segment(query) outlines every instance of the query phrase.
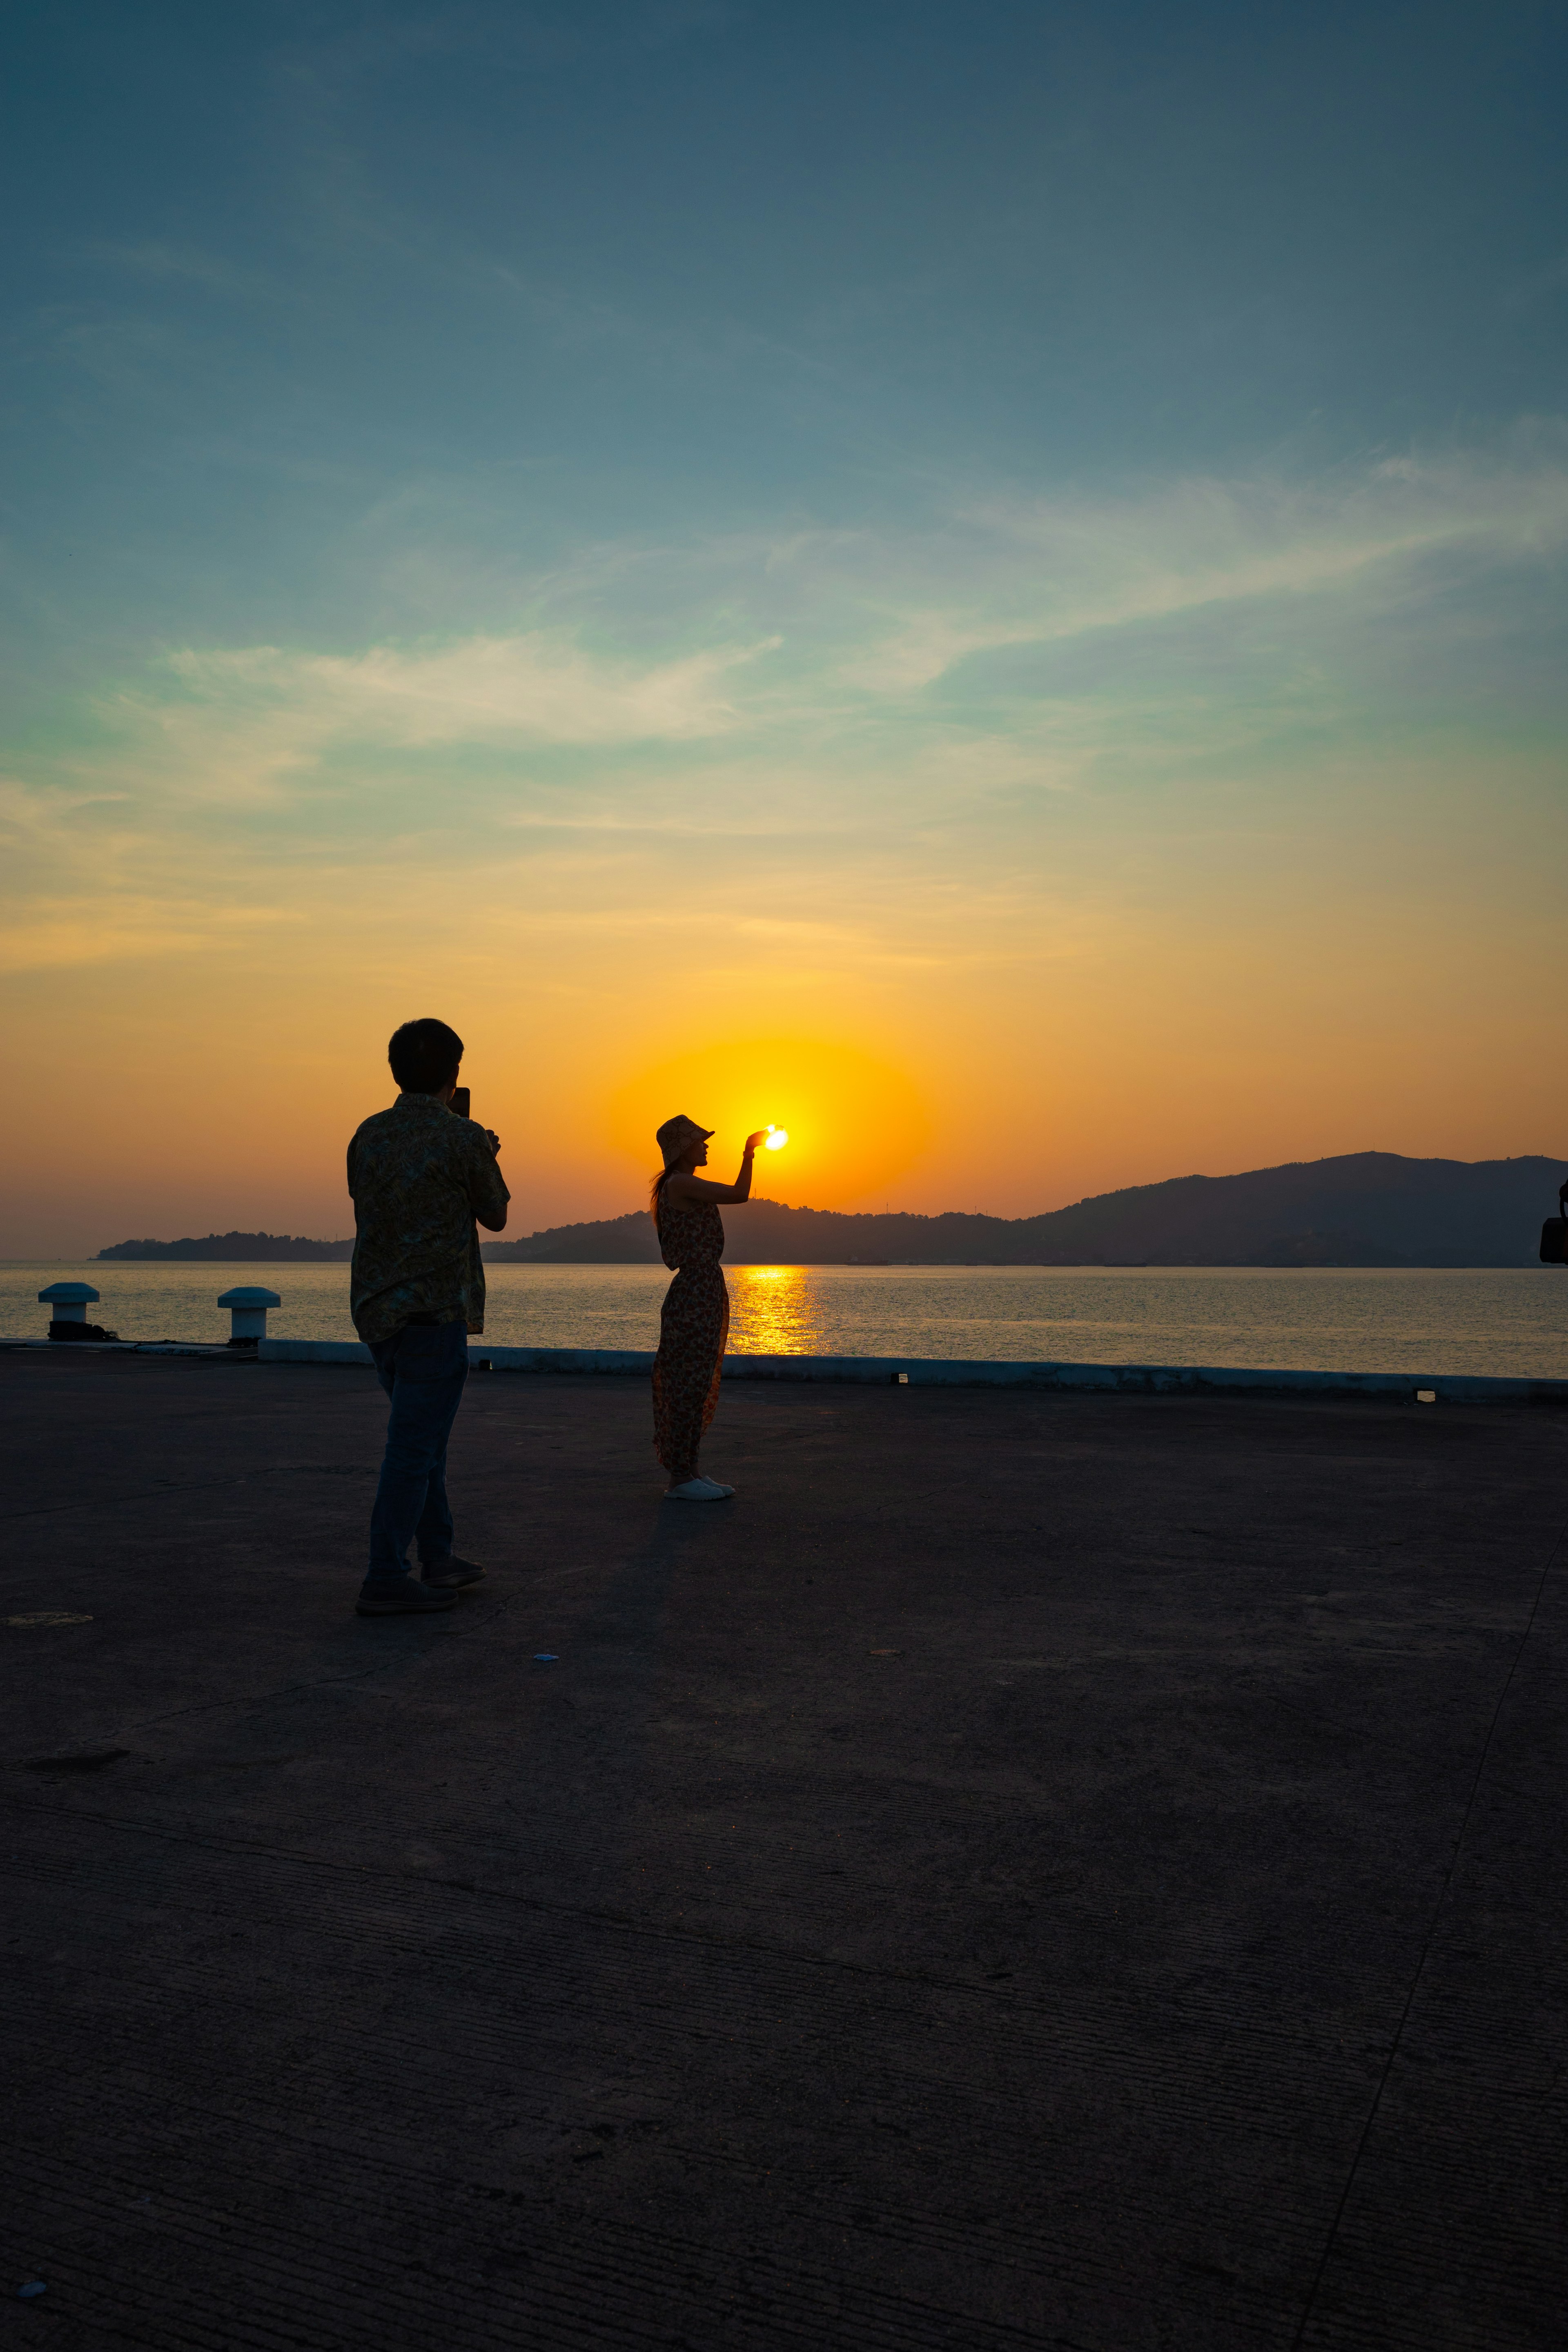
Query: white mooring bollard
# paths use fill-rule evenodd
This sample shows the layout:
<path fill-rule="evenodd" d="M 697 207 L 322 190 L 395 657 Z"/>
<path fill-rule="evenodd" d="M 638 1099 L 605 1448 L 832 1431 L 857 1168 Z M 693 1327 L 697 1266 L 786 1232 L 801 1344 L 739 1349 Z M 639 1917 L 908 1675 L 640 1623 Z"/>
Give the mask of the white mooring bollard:
<path fill-rule="evenodd" d="M 231 1310 L 231 1344 L 261 1339 L 266 1337 L 267 1311 L 280 1305 L 280 1297 L 276 1293 L 262 1286 L 243 1286 L 231 1288 L 220 1296 L 216 1305 Z"/>
<path fill-rule="evenodd" d="M 100 1302 L 100 1294 L 97 1288 L 80 1281 L 61 1281 L 50 1285 L 37 1294 L 40 1302 L 49 1304 L 52 1322 L 87 1323 L 87 1305 Z"/>

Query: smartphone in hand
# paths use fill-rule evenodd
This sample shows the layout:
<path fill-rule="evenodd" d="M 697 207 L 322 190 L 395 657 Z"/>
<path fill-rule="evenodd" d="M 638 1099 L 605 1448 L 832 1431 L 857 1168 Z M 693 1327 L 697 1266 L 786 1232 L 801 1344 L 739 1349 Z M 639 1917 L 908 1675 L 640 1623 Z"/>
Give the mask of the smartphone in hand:
<path fill-rule="evenodd" d="M 450 1103 L 450 1110 L 458 1117 L 467 1120 L 470 1116 L 470 1089 L 465 1086 L 454 1087 Z"/>

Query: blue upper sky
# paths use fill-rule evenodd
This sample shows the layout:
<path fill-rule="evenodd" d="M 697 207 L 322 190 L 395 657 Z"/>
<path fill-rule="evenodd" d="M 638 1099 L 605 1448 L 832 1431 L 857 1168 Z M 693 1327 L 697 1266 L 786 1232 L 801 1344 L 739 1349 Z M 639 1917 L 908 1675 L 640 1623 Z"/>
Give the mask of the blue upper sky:
<path fill-rule="evenodd" d="M 24 687 L 153 642 L 310 638 L 341 645 L 431 625 L 420 581 L 398 582 L 396 555 L 440 542 L 479 620 L 531 576 L 603 538 L 907 520 L 963 484 L 1089 488 L 1195 468 L 1304 466 L 1476 436 L 1563 404 L 1568 283 L 1568 142 L 1561 135 L 1566 20 L 1552 5 L 1267 6 L 707 5 L 696 0 L 542 7 L 50 4 L 10 14 L 5 141 L 6 636 Z"/>

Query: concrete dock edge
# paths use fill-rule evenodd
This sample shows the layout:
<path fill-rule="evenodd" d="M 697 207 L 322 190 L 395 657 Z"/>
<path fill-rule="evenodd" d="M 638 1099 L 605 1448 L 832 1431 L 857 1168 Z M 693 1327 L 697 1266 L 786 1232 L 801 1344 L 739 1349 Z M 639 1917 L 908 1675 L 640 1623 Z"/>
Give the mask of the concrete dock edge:
<path fill-rule="evenodd" d="M 1568 1407 L 1568 1379 L 1416 1373 L 1381 1373 L 1259 1368 L 1092 1364 L 1074 1361 L 942 1359 L 827 1355 L 728 1354 L 722 1362 L 725 1380 L 1046 1390 L 1065 1392 L 1223 1396 L 1277 1395 L 1362 1396 L 1424 1402 L 1504 1403 Z M 473 1369 L 500 1372 L 647 1377 L 655 1358 L 650 1350 L 506 1347 L 478 1339 L 469 1343 Z M 371 1349 L 356 1341 L 263 1338 L 255 1348 L 255 1361 L 325 1365 L 372 1365 Z M 77 1353 L 223 1358 L 231 1351 L 221 1344 L 121 1341 L 77 1343 Z M 58 1350 L 58 1343 L 35 1339 L 0 1339 L 0 1350 Z"/>
<path fill-rule="evenodd" d="M 1515 1402 L 1568 1405 L 1568 1380 L 1405 1373 L 1369 1373 L 1218 1367 L 1190 1367 L 864 1356 L 729 1354 L 722 1364 L 724 1379 L 980 1387 L 1018 1387 L 1070 1391 L 1206 1395 L 1283 1394 L 1357 1395 L 1458 1402 Z M 652 1351 L 506 1347 L 479 1339 L 470 1342 L 471 1360 L 493 1371 L 647 1376 L 654 1361 Z M 370 1362 L 370 1350 L 358 1343 L 266 1339 L 257 1349 L 260 1361 L 334 1363 Z"/>

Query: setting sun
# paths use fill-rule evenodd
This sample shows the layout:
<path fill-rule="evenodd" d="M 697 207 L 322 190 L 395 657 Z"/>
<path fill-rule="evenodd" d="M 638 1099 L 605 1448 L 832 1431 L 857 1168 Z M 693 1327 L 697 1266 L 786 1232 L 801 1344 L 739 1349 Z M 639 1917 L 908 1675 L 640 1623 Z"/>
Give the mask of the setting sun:
<path fill-rule="evenodd" d="M 764 1149 L 777 1153 L 788 1143 L 791 1197 L 816 1206 L 848 1206 L 875 1198 L 921 1160 L 930 1144 L 931 1120 L 921 1091 L 902 1070 L 858 1047 L 825 1039 L 738 1038 L 666 1062 L 623 1082 L 606 1108 L 610 1139 L 639 1171 L 651 1158 L 653 1132 L 663 1119 L 680 1110 L 716 1130 L 710 1149 L 711 1173 L 726 1172 L 748 1134 L 769 1123 L 756 1113 L 759 1102 L 785 1100 L 791 1108 L 790 1127 L 770 1126 Z"/>

